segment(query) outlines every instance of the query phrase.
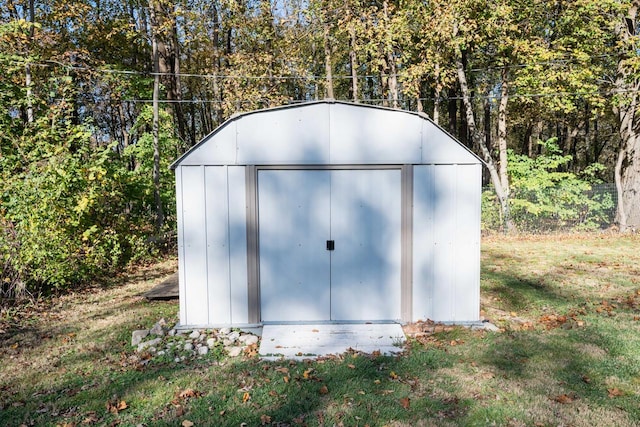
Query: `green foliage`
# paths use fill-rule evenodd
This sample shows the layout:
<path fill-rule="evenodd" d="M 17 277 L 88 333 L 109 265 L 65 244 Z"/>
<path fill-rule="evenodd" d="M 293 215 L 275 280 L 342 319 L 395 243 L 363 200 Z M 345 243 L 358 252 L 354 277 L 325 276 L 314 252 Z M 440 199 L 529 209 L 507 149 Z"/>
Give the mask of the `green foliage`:
<path fill-rule="evenodd" d="M 148 134 L 141 135 L 139 143 L 126 148 L 124 157 L 120 157 L 113 146 L 92 147 L 91 129 L 88 124 L 74 125 L 63 114 L 53 127 L 43 118 L 26 130 L 16 145 L 25 155 L 14 154 L 2 158 L 3 179 L 0 188 L 0 248 L 3 255 L 2 264 L 3 296 L 13 297 L 22 292 L 38 292 L 70 287 L 76 283 L 86 281 L 108 272 L 114 272 L 131 261 L 147 257 L 152 249 L 146 242 L 154 233 L 151 214 L 153 199 L 152 192 L 150 143 Z M 174 152 L 167 149 L 163 158 L 163 201 L 169 209 L 174 205 L 168 163 Z M 164 149 L 171 139 L 163 133 Z M 170 214 L 167 227 L 171 228 L 173 216 Z M 130 158 L 136 166 L 130 169 Z"/>
<path fill-rule="evenodd" d="M 592 184 L 596 173 L 601 166 L 595 165 L 587 169 L 583 178 L 562 169 L 572 160 L 571 156 L 562 155 L 555 138 L 540 143 L 544 152 L 535 159 L 509 151 L 509 157 L 511 188 L 511 211 L 514 221 L 519 229 L 525 231 L 535 231 L 570 228 L 585 229 L 596 229 L 606 221 L 606 211 L 612 207 L 613 203 L 610 196 L 591 196 Z"/>

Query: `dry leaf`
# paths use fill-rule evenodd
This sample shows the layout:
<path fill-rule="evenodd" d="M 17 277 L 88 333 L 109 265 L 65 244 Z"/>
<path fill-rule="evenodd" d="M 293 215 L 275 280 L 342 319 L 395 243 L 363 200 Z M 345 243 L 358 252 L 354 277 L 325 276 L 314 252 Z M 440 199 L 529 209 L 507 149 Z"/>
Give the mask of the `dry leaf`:
<path fill-rule="evenodd" d="M 221 416 L 224 416 L 226 412 L 226 410 L 223 410 L 219 412 L 220 417 Z"/>
<path fill-rule="evenodd" d="M 269 395 L 273 397 L 277 397 L 278 395 L 278 393 L 276 391 L 272 390 L 270 390 L 269 393 Z"/>
<path fill-rule="evenodd" d="M 591 383 L 591 379 L 586 375 L 583 375 L 582 377 L 582 381 L 586 383 L 586 384 L 590 384 Z"/>
<path fill-rule="evenodd" d="M 329 393 L 328 389 L 326 385 L 324 385 L 319 389 L 319 393 L 322 395 L 328 394 Z"/>
<path fill-rule="evenodd" d="M 263 414 L 260 418 L 262 426 L 263 425 L 272 423 L 271 422 L 271 417 Z"/>
<path fill-rule="evenodd" d="M 284 377 L 283 378 L 284 382 L 287 383 L 289 382 L 289 378 L 290 377 L 286 376 Z"/>
<path fill-rule="evenodd" d="M 563 404 L 567 404 L 573 402 L 574 398 L 571 396 L 566 394 L 562 394 L 553 398 L 553 400 L 559 403 Z"/>
<path fill-rule="evenodd" d="M 282 373 L 287 374 L 289 373 L 289 369 L 285 367 L 279 367 L 274 369 L 276 370 L 274 371 Z"/>
<path fill-rule="evenodd" d="M 513 312 L 510 312 L 511 317 L 517 317 L 517 313 L 512 311 Z"/>
<path fill-rule="evenodd" d="M 93 412 L 89 412 L 86 417 L 82 422 L 82 424 L 88 425 L 96 423 L 98 420 L 97 415 Z"/>
<path fill-rule="evenodd" d="M 356 366 L 352 364 L 348 364 L 347 366 L 349 367 L 347 368 L 354 369 L 356 368 Z"/>
<path fill-rule="evenodd" d="M 391 371 L 389 375 L 391 377 L 389 378 L 396 379 L 398 378 L 398 375 L 393 371 Z"/>
<path fill-rule="evenodd" d="M 178 396 L 183 399 L 198 397 L 202 394 L 201 393 L 192 389 L 185 389 L 184 391 L 180 392 Z"/>
<path fill-rule="evenodd" d="M 303 378 L 305 379 L 309 379 L 310 375 L 310 374 L 313 370 L 313 368 L 306 370 L 303 372 Z"/>
<path fill-rule="evenodd" d="M 242 400 L 243 402 L 244 403 L 250 400 L 251 397 L 249 393 L 248 392 L 244 392 Z"/>
<path fill-rule="evenodd" d="M 624 394 L 624 392 L 623 392 L 617 388 L 610 388 L 612 389 L 607 389 L 608 391 L 608 397 L 612 398 L 615 397 L 623 396 Z"/>
<path fill-rule="evenodd" d="M 193 427 L 194 425 L 194 423 L 189 420 L 185 420 L 181 423 L 182 427 Z"/>
<path fill-rule="evenodd" d="M 121 411 L 128 408 L 128 406 L 124 400 L 123 400 L 118 403 L 117 408 L 120 412 Z"/>
<path fill-rule="evenodd" d="M 410 398 L 406 397 L 400 399 L 400 403 L 404 409 L 409 409 L 410 405 Z"/>

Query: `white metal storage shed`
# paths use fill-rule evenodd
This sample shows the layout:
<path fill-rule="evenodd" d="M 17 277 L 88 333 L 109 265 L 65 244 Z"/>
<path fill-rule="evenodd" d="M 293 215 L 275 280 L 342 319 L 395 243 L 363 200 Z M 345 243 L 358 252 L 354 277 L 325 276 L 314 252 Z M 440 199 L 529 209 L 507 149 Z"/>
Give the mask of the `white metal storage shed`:
<path fill-rule="evenodd" d="M 271 323 L 306 322 L 407 322 L 427 319 L 450 322 L 473 322 L 479 320 L 481 160 L 422 114 L 334 101 L 324 101 L 257 111 L 232 117 L 171 165 L 176 175 L 181 327 L 253 326 Z"/>

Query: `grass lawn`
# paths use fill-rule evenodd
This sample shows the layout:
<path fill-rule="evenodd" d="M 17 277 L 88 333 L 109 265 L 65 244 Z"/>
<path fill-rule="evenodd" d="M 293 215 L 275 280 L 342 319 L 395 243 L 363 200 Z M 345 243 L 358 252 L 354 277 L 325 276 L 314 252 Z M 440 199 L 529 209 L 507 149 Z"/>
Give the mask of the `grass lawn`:
<path fill-rule="evenodd" d="M 640 236 L 582 235 L 484 238 L 482 245 L 482 315 L 501 328 L 501 332 L 472 331 L 462 328 L 439 328 L 436 333 L 411 339 L 404 355 L 396 358 L 353 354 L 314 362 L 266 362 L 248 357 L 230 359 L 217 353 L 179 363 L 156 359 L 144 366 L 130 362 L 132 329 L 149 328 L 161 317 L 176 322 L 177 302 L 146 302 L 140 295 L 176 268 L 173 259 L 112 279 L 112 284 L 57 298 L 18 310 L 3 310 L 0 315 L 0 426 L 39 425 L 210 426 L 297 426 L 460 426 L 640 426 Z"/>

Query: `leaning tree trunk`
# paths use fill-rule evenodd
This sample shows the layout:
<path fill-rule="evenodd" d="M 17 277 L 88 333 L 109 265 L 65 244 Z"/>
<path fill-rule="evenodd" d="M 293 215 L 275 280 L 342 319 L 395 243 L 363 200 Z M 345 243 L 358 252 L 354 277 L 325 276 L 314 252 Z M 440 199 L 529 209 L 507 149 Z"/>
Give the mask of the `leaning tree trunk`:
<path fill-rule="evenodd" d="M 506 232 L 512 232 L 515 228 L 511 217 L 509 200 L 510 192 L 507 168 L 506 118 L 507 118 L 506 110 L 508 99 L 508 84 L 506 72 L 502 75 L 502 83 L 501 98 L 499 106 L 498 128 L 499 161 L 497 165 L 487 144 L 484 130 L 477 127 L 465 71 L 462 59 L 462 54 L 458 51 L 456 62 L 457 76 L 461 91 L 468 126 L 474 145 L 479 148 L 486 165 L 500 205 L 503 224 Z"/>

